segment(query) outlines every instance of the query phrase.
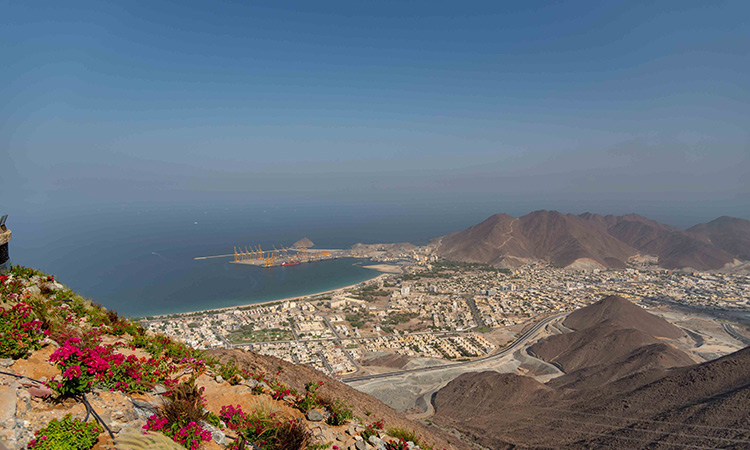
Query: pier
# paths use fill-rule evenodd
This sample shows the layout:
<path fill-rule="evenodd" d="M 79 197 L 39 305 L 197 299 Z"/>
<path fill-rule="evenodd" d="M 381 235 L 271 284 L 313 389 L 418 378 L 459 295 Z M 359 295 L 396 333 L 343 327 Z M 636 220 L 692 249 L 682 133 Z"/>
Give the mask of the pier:
<path fill-rule="evenodd" d="M 243 248 L 234 247 L 233 259 L 232 263 L 253 265 L 262 267 L 291 266 L 311 262 L 335 259 L 341 257 L 350 256 L 346 250 L 315 250 L 304 248 L 290 248 L 282 247 L 278 250 L 274 245 L 273 250 L 263 250 L 259 244 L 257 247 L 250 246 L 249 250 L 247 246 Z"/>

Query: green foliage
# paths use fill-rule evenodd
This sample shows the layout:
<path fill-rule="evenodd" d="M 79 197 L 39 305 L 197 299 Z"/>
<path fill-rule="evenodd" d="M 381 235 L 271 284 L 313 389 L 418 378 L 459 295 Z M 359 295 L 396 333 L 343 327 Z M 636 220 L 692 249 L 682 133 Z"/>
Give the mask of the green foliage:
<path fill-rule="evenodd" d="M 170 425 L 175 424 L 184 425 L 190 422 L 198 422 L 207 419 L 207 414 L 204 410 L 205 401 L 202 395 L 204 390 L 203 388 L 198 388 L 195 384 L 195 378 L 191 378 L 175 386 L 165 394 L 163 403 L 160 408 L 158 416 L 167 420 Z"/>
<path fill-rule="evenodd" d="M 401 445 L 405 445 L 409 440 L 424 450 L 433 450 L 433 446 L 426 443 L 418 436 L 414 430 L 408 430 L 404 428 L 394 427 L 395 428 L 390 428 L 385 432 L 390 436 L 399 439 L 399 441 L 391 441 L 395 445 L 392 447 L 386 446 L 387 449 L 402 449 Z"/>
<path fill-rule="evenodd" d="M 228 446 L 227 450 L 241 450 L 250 449 L 254 446 L 258 446 L 265 450 L 297 450 L 309 448 L 309 443 L 311 439 L 311 433 L 300 420 L 281 421 L 276 419 L 273 413 L 267 413 L 261 410 L 256 410 L 248 416 L 239 406 L 235 407 L 230 405 L 222 407 L 221 417 L 227 424 L 229 428 L 237 432 L 239 438 Z"/>
<path fill-rule="evenodd" d="M 324 450 L 329 448 L 333 445 L 330 442 L 328 443 L 314 444 L 308 445 L 307 450 Z"/>
<path fill-rule="evenodd" d="M 310 382 L 305 385 L 305 392 L 304 396 L 298 398 L 294 406 L 301 411 L 306 413 L 308 411 L 320 405 L 319 401 L 318 401 L 316 392 L 322 384 L 322 382 Z"/>
<path fill-rule="evenodd" d="M 71 415 L 67 415 L 61 420 L 55 419 L 51 420 L 46 427 L 36 432 L 35 438 L 29 442 L 28 448 L 32 450 L 88 450 L 93 447 L 102 431 L 96 423 L 86 423 L 79 419 L 71 419 Z"/>
<path fill-rule="evenodd" d="M 10 268 L 9 273 L 17 277 L 22 278 L 28 280 L 33 276 L 46 277 L 47 275 L 37 270 L 18 265 L 11 265 L 11 270 Z"/>
<path fill-rule="evenodd" d="M 218 373 L 221 377 L 232 385 L 236 385 L 243 381 L 240 369 L 238 369 L 233 360 L 224 364 L 219 364 L 216 369 Z"/>
<path fill-rule="evenodd" d="M 391 294 L 387 291 L 381 290 L 375 285 L 373 284 L 361 288 L 353 293 L 352 296 L 356 298 L 370 302 L 375 301 L 380 297 L 385 297 Z"/>
<path fill-rule="evenodd" d="M 349 405 L 339 400 L 321 400 L 321 404 L 323 404 L 329 413 L 327 421 L 328 425 L 336 426 L 343 425 L 353 418 L 353 413 Z"/>
<path fill-rule="evenodd" d="M 7 309 L 0 306 L 0 358 L 9 358 L 16 359 L 24 357 L 31 351 L 40 348 L 45 335 L 42 329 L 42 322 L 32 317 L 32 307 L 24 302 L 19 302 L 11 308 Z"/>
<path fill-rule="evenodd" d="M 366 317 L 362 315 L 358 314 L 346 314 L 345 318 L 347 322 L 351 325 L 351 327 L 357 328 L 361 328 L 367 321 Z"/>
<path fill-rule="evenodd" d="M 387 429 L 386 434 L 392 437 L 406 441 L 410 441 L 416 444 L 419 442 L 419 438 L 414 430 L 408 430 L 404 428 L 394 427 Z"/>
<path fill-rule="evenodd" d="M 418 313 L 408 312 L 402 313 L 393 313 L 388 316 L 387 323 L 395 325 L 408 322 L 414 318 L 418 317 Z"/>

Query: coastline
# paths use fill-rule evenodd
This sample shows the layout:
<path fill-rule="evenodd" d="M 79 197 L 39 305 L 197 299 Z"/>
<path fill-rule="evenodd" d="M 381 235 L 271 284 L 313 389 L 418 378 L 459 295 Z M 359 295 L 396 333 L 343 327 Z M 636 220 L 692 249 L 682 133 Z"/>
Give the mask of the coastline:
<path fill-rule="evenodd" d="M 395 273 L 391 270 L 384 270 L 384 268 L 379 268 L 371 267 L 371 269 L 381 273 L 372 278 L 349 285 L 333 289 L 297 296 L 257 302 L 236 305 L 227 307 L 203 309 L 185 312 L 154 315 L 147 316 L 156 319 L 167 317 L 172 317 L 187 316 L 197 314 L 201 314 L 216 313 L 241 308 L 253 306 L 259 306 L 288 301 L 297 301 L 305 298 L 330 294 L 334 295 L 355 287 L 360 284 L 382 279 Z M 141 317 L 140 320 L 145 320 L 145 317 Z M 389 266 L 393 268 L 398 266 Z"/>

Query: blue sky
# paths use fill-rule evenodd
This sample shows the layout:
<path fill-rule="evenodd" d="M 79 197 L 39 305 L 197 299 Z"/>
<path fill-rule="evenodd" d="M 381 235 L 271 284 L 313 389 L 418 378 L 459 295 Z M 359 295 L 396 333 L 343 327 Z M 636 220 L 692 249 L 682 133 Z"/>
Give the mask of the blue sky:
<path fill-rule="evenodd" d="M 573 212 L 638 213 L 681 225 L 725 215 L 750 217 L 750 2 L 434 2 L 28 2 L 0 1 L 3 13 L 0 22 L 0 156 L 3 209 L 13 211 L 60 207 L 91 208 L 106 204 L 234 204 L 242 202 L 398 205 L 405 208 L 519 214 L 542 208 Z"/>

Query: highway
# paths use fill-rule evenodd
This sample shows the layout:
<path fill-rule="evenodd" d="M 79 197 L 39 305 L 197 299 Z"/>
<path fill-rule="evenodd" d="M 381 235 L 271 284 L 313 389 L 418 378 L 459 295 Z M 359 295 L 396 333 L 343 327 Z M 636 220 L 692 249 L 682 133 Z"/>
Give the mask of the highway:
<path fill-rule="evenodd" d="M 485 357 L 470 361 L 460 362 L 436 366 L 427 367 L 363 376 L 346 378 L 339 380 L 345 383 L 368 380 L 401 376 L 416 373 L 425 372 L 475 364 L 506 356 L 514 351 L 521 346 L 542 328 L 551 322 L 560 318 L 568 314 L 567 312 L 548 317 L 543 320 L 527 331 L 506 348 L 497 353 Z"/>
<path fill-rule="evenodd" d="M 726 323 L 722 323 L 724 330 L 731 336 L 735 339 L 741 342 L 745 345 L 750 345 L 750 339 L 743 335 L 742 335 L 735 330 L 731 324 Z"/>

